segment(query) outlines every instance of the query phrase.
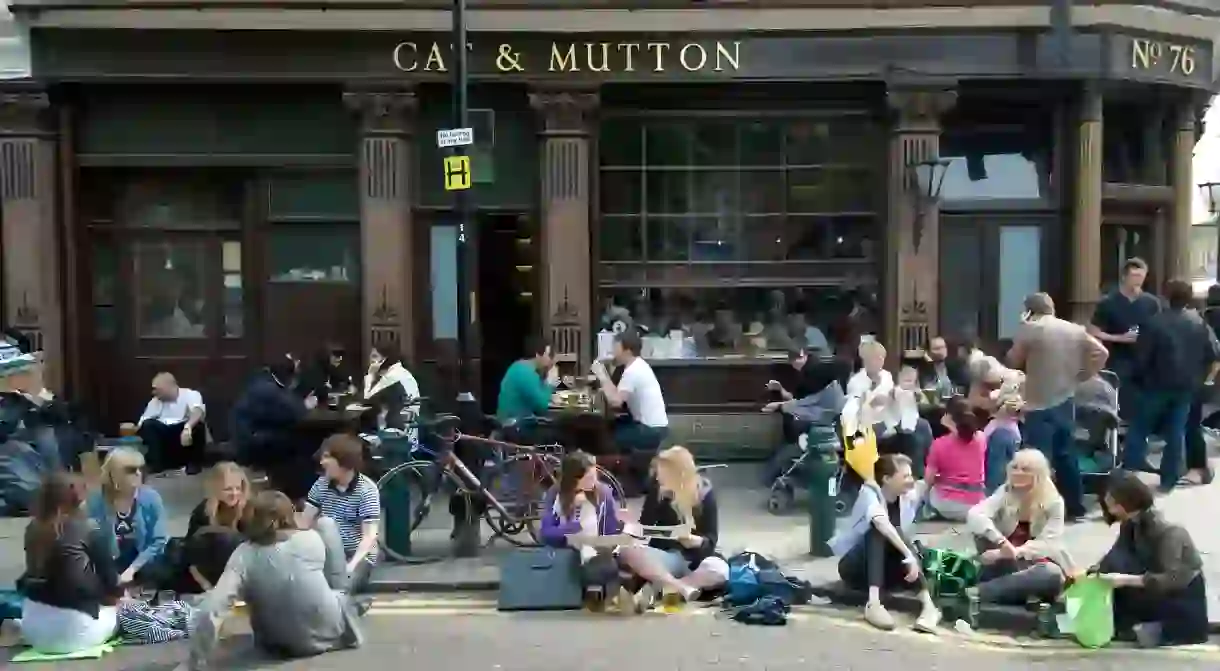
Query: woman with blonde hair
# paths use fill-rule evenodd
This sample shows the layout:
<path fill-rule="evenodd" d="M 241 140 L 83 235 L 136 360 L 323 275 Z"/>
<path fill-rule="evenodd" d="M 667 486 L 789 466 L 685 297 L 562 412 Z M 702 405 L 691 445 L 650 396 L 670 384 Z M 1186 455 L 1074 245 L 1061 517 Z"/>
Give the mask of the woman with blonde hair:
<path fill-rule="evenodd" d="M 184 593 L 200 593 L 210 590 L 223 571 L 229 557 L 241 542 L 240 532 L 244 530 L 245 511 L 250 493 L 250 486 L 245 470 L 235 463 L 226 461 L 218 463 L 209 470 L 205 478 L 205 497 L 190 514 L 185 542 L 185 566 L 179 563 L 180 577 L 176 591 Z"/>
<path fill-rule="evenodd" d="M 1050 466 L 1044 454 L 1035 448 L 1019 450 L 1008 465 L 1006 482 L 987 498 L 973 507 L 967 515 L 967 527 L 975 536 L 981 553 L 979 558 L 983 566 L 977 587 L 968 590 L 972 614 L 977 613 L 977 602 L 1002 603 L 1020 605 L 1032 598 L 1048 601 L 1056 599 L 1064 586 L 1065 578 L 1072 570 L 1070 557 L 1062 546 L 1065 522 L 1065 503 L 1053 484 Z"/>
<path fill-rule="evenodd" d="M 620 548 L 619 559 L 622 564 L 646 583 L 635 595 L 628 594 L 625 588 L 620 590 L 619 603 L 623 605 L 633 602 L 637 613 L 650 608 L 657 588 L 674 593 L 686 601 L 693 600 L 700 592 L 720 588 L 728 579 L 729 568 L 725 559 L 716 553 L 719 529 L 717 501 L 710 482 L 701 476 L 690 451 L 680 446 L 673 446 L 660 452 L 653 461 L 652 474 L 641 510 L 639 524 L 649 527 L 685 527 L 685 534 L 677 538 L 652 538 L 646 544 Z"/>
<path fill-rule="evenodd" d="M 119 585 L 128 585 L 139 581 L 147 584 L 154 580 L 152 571 L 160 561 L 168 539 L 165 510 L 161 497 L 154 488 L 144 486 L 145 459 L 140 452 L 127 448 L 116 448 L 111 451 L 102 464 L 100 489 L 88 497 L 86 511 L 106 536 L 110 551 L 120 572 Z"/>

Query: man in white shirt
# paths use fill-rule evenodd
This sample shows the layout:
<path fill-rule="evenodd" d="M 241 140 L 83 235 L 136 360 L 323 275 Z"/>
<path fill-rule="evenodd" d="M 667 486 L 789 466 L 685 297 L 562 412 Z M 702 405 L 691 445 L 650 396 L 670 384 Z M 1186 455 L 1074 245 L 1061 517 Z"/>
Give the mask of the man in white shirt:
<path fill-rule="evenodd" d="M 598 379 L 607 402 L 614 408 L 626 407 L 630 416 L 616 423 L 613 434 L 616 445 L 630 457 L 631 484 L 643 487 L 652 461 L 668 432 L 668 418 L 661 388 L 651 367 L 640 355 L 642 344 L 640 335 L 633 329 L 615 335 L 613 350 L 614 362 L 622 367 L 624 373 L 616 386 L 601 361 L 594 362 L 592 372 Z"/>
<path fill-rule="evenodd" d="M 198 472 L 202 465 L 202 455 L 206 444 L 205 407 L 201 394 L 197 391 L 179 386 L 174 376 L 167 372 L 161 372 L 154 377 L 152 383 L 152 396 L 137 424 L 137 434 L 147 447 L 147 461 L 154 472 L 160 470 L 186 468 L 189 473 Z"/>

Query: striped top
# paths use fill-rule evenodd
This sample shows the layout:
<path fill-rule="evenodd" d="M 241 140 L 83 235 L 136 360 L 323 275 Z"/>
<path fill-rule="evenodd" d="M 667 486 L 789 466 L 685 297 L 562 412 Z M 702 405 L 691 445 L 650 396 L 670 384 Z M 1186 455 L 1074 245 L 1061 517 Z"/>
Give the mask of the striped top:
<path fill-rule="evenodd" d="M 324 476 L 319 478 L 312 486 L 306 498 L 307 503 L 318 509 L 321 516 L 329 517 L 334 520 L 339 531 L 345 554 L 349 559 L 353 556 L 362 538 L 362 526 L 365 521 L 380 519 L 380 496 L 375 482 L 365 475 L 357 474 L 346 489 L 340 490 L 336 484 Z M 366 555 L 366 560 L 375 565 L 377 552 L 373 551 Z"/>

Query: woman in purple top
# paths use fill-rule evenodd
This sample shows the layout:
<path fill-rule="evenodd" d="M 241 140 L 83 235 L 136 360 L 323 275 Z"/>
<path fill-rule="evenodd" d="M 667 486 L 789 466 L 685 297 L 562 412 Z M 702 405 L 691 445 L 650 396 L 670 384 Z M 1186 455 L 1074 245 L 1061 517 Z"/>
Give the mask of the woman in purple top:
<path fill-rule="evenodd" d="M 571 542 L 574 538 L 618 535 L 623 528 L 619 518 L 619 504 L 609 486 L 598 482 L 596 462 L 593 456 L 578 450 L 565 455 L 561 463 L 559 481 L 545 496 L 541 513 L 541 541 L 549 547 L 574 547 L 581 553 L 582 574 L 586 589 L 607 594 L 606 588 L 618 580 L 618 567 L 611 548 L 598 548 L 590 545 Z"/>

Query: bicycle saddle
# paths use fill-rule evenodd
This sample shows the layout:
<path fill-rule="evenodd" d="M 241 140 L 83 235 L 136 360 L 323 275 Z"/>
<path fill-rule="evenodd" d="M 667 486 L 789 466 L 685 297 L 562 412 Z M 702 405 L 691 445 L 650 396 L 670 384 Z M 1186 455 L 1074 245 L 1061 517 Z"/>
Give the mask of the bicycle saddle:
<path fill-rule="evenodd" d="M 455 415 L 442 413 L 421 422 L 424 427 L 429 431 L 441 434 L 453 433 L 459 429 L 461 425 L 461 419 Z"/>

